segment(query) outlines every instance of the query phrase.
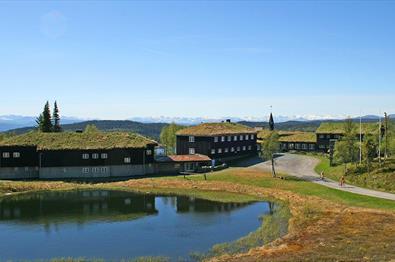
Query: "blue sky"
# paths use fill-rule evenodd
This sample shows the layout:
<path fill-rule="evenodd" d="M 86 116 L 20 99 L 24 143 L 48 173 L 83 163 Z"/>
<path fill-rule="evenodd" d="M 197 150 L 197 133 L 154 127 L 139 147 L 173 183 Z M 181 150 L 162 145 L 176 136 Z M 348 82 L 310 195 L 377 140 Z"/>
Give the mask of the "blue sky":
<path fill-rule="evenodd" d="M 395 2 L 339 1 L 321 2 L 303 1 L 225 1 L 205 2 L 193 1 L 155 2 L 135 1 L 69 1 L 11 2 L 0 2 L 0 115 L 9 114 L 37 115 L 45 101 L 58 99 L 63 115 L 107 119 L 122 119 L 138 116 L 253 116 L 258 117 L 267 115 L 271 104 L 276 115 L 340 115 L 377 114 L 380 110 L 395 113 Z"/>

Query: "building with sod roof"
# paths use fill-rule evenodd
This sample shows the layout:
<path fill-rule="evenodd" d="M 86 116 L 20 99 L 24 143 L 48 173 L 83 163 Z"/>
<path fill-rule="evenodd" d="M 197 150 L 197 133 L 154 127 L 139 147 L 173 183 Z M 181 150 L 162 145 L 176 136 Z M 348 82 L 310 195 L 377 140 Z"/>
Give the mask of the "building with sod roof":
<path fill-rule="evenodd" d="M 344 135 L 345 131 L 344 130 L 344 123 L 338 122 L 326 122 L 321 124 L 316 131 L 317 147 L 318 151 L 328 151 L 331 146 Z M 375 135 L 384 134 L 384 127 L 379 125 L 379 123 L 375 122 L 370 122 L 368 123 L 363 123 L 362 122 L 360 126 L 359 123 L 355 123 L 355 127 L 356 139 L 360 140 L 360 135 L 361 137 L 362 141 L 367 134 Z"/>
<path fill-rule="evenodd" d="M 115 177 L 150 174 L 155 173 L 154 158 L 154 150 L 157 145 L 157 142 L 134 133 L 110 132 L 78 133 L 72 132 L 53 133 L 31 132 L 24 134 L 10 137 L 0 141 L 0 178 L 5 179 L 15 179 L 38 178 L 48 179 L 67 178 Z"/>
<path fill-rule="evenodd" d="M 180 130 L 176 133 L 176 151 L 177 155 L 183 155 L 187 154 L 191 155 L 198 154 L 205 155 L 217 161 L 224 162 L 256 154 L 259 147 L 257 144 L 257 132 L 252 128 L 237 123 L 233 123 L 228 120 L 226 122 L 216 123 L 205 123 Z"/>

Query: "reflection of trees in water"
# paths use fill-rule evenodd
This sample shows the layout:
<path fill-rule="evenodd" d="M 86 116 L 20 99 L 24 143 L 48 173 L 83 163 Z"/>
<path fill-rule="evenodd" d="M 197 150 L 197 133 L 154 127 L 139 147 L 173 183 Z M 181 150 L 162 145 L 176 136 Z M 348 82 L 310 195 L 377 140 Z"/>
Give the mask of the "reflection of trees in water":
<path fill-rule="evenodd" d="M 82 224 L 92 220 L 115 220 L 132 219 L 155 213 L 157 212 L 155 208 L 155 196 L 149 195 L 135 194 L 119 191 L 94 190 L 90 191 L 50 192 L 46 193 L 26 194 L 3 198 L 0 201 L 0 220 L 20 222 L 25 223 L 39 223 L 44 224 L 45 229 L 49 230 L 51 224 L 70 222 Z"/>
<path fill-rule="evenodd" d="M 249 204 L 247 203 L 227 203 L 217 202 L 201 199 L 190 197 L 185 197 L 181 196 L 176 198 L 176 204 L 177 212 L 229 212 L 236 209 L 241 208 Z"/>

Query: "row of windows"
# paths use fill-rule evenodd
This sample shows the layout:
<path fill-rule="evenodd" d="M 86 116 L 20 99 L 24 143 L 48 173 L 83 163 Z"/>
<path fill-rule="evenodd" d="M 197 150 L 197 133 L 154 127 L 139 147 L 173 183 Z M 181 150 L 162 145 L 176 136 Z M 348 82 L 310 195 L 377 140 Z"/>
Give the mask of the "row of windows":
<path fill-rule="evenodd" d="M 219 154 L 224 153 L 233 152 L 237 151 L 237 152 L 241 151 L 252 150 L 252 146 L 244 146 L 242 147 L 237 147 L 225 148 L 211 149 L 211 154 L 215 154 L 217 153 Z"/>
<path fill-rule="evenodd" d="M 304 144 L 297 143 L 293 144 L 295 143 L 290 143 L 287 145 L 288 144 L 284 144 L 282 145 L 283 149 L 287 149 L 287 148 L 291 150 L 294 149 L 301 150 L 299 149 L 307 150 L 307 149 L 311 150 L 315 150 L 315 146 L 314 144 L 310 144 L 302 143 Z"/>
<path fill-rule="evenodd" d="M 91 168 L 87 167 L 83 167 L 82 169 L 82 173 L 86 174 L 91 173 L 107 173 L 108 169 L 107 167 L 93 167 Z"/>
<path fill-rule="evenodd" d="M 92 159 L 99 159 L 99 154 L 97 153 L 92 153 L 91 156 Z M 86 159 L 85 160 L 90 158 L 90 154 L 86 153 L 82 154 L 82 159 Z M 100 156 L 101 159 L 106 159 L 108 158 L 108 154 L 106 153 L 101 153 Z M 152 154 L 152 150 L 146 150 L 146 155 L 150 155 Z M 124 163 L 130 163 L 130 159 L 129 157 L 129 162 L 124 161 L 126 162 Z"/>
<path fill-rule="evenodd" d="M 319 147 L 321 149 L 328 149 L 331 147 L 328 145 L 324 145 L 320 144 Z"/>
<path fill-rule="evenodd" d="M 2 158 L 9 158 L 11 157 L 11 153 L 9 152 L 3 152 L 2 154 Z M 12 155 L 13 158 L 20 158 L 20 153 L 18 152 L 13 152 Z"/>
<path fill-rule="evenodd" d="M 324 135 L 325 134 L 320 134 L 319 137 L 321 139 L 326 139 L 324 138 L 330 139 L 331 137 L 331 135 L 330 134 Z M 334 135 L 334 139 L 339 139 L 340 137 L 340 135 Z"/>
<path fill-rule="evenodd" d="M 254 134 L 249 134 L 251 135 L 246 134 L 248 135 L 240 135 L 228 136 L 214 137 L 214 142 L 220 142 L 218 141 L 225 142 L 238 141 L 249 140 L 249 139 L 253 140 L 255 138 Z"/>

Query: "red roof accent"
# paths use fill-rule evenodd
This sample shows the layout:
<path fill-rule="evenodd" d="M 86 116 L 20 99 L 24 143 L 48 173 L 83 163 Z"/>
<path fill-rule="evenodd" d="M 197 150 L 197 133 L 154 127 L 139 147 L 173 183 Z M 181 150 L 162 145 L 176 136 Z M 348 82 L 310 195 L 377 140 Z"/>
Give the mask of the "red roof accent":
<path fill-rule="evenodd" d="M 195 154 L 193 155 L 170 155 L 168 156 L 172 161 L 177 162 L 192 162 L 207 161 L 211 161 L 211 160 L 208 156 L 199 154 Z"/>

